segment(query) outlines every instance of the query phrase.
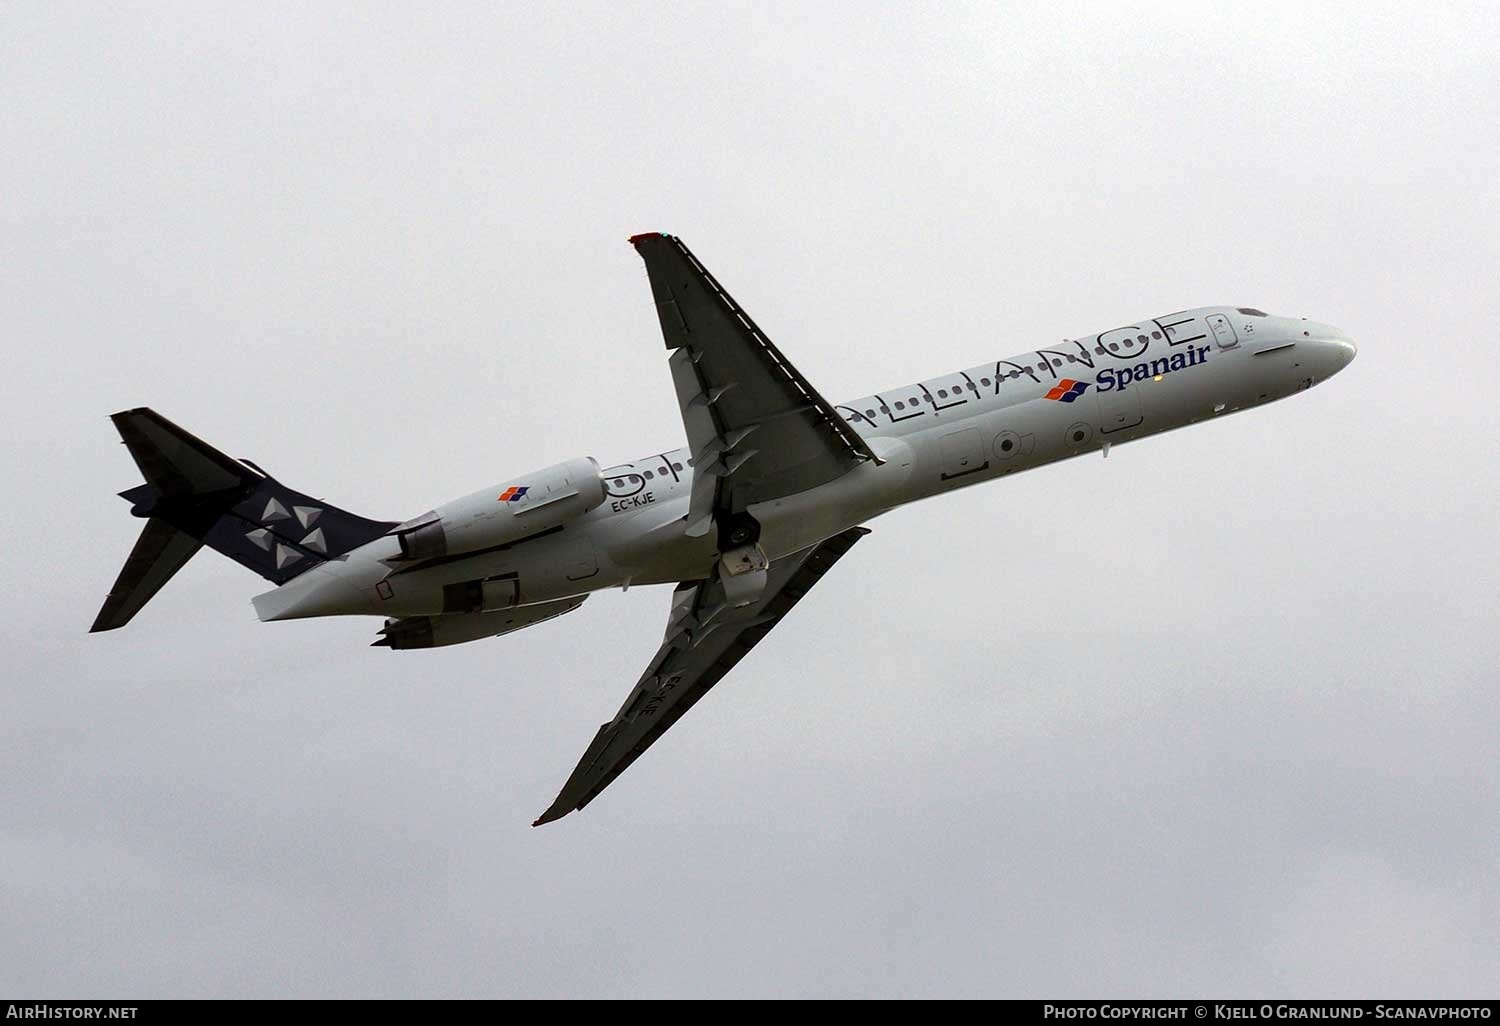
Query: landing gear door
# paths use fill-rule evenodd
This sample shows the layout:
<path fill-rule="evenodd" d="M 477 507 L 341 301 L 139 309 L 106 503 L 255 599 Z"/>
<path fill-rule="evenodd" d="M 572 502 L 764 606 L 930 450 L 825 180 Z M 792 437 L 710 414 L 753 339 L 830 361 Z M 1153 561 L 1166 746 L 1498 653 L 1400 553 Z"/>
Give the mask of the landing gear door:
<path fill-rule="evenodd" d="M 1212 332 L 1219 349 L 1224 350 L 1235 348 L 1239 342 L 1233 326 L 1228 317 L 1222 314 L 1212 314 L 1205 318 Z"/>

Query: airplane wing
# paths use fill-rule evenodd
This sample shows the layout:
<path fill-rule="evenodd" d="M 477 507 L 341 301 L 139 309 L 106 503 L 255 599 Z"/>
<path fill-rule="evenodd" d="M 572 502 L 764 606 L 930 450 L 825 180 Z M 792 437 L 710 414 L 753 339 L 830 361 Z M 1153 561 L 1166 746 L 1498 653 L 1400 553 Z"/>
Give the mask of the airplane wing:
<path fill-rule="evenodd" d="M 772 563 L 760 602 L 737 608 L 728 605 L 717 578 L 678 586 L 663 643 L 612 722 L 603 724 L 554 803 L 532 825 L 551 822 L 587 805 L 701 698 L 782 619 L 798 601 L 868 530 L 857 527 Z"/>
<path fill-rule="evenodd" d="M 739 513 L 751 504 L 805 490 L 835 479 L 866 459 L 880 462 L 864 441 L 780 352 L 677 237 L 651 232 L 630 239 L 644 260 L 657 309 L 695 468 L 688 518 L 688 535 L 706 535 L 719 515 Z"/>

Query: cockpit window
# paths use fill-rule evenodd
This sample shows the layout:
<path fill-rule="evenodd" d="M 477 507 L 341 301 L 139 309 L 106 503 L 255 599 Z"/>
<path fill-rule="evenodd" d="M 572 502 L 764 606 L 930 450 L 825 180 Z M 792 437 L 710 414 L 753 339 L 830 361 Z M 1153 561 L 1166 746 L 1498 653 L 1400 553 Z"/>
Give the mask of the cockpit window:
<path fill-rule="evenodd" d="M 1264 317 L 1268 316 L 1265 312 L 1254 308 L 1238 308 L 1238 312 L 1245 315 L 1259 317 Z"/>

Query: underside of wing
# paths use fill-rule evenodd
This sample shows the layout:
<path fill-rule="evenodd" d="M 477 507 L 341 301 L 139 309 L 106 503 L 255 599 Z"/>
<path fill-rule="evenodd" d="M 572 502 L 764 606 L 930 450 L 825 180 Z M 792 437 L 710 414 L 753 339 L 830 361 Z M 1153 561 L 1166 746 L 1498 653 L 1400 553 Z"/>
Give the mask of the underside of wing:
<path fill-rule="evenodd" d="M 669 362 L 696 470 L 687 529 L 694 537 L 708 532 L 714 517 L 741 512 L 751 504 L 795 493 L 832 481 L 863 461 L 877 459 L 866 443 L 784 356 L 677 237 L 650 232 L 630 239 L 646 264 L 666 346 L 672 352 Z"/>
<path fill-rule="evenodd" d="M 753 605 L 736 608 L 727 605 L 717 579 L 681 585 L 676 592 L 664 642 L 614 719 L 601 727 L 552 806 L 533 825 L 551 822 L 587 805 L 733 668 L 787 613 L 816 582 L 867 532 L 865 528 L 855 528 L 773 563 L 762 599 Z"/>

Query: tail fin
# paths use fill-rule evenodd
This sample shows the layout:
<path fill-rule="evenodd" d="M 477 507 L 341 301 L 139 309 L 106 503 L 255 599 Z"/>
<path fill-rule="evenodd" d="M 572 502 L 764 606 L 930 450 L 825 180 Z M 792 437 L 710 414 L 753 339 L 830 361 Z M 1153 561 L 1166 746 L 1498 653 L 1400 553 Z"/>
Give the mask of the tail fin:
<path fill-rule="evenodd" d="M 337 557 L 389 531 L 397 524 L 363 518 L 288 488 L 247 461 L 235 461 L 146 407 L 113 414 L 112 420 L 147 482 L 119 494 L 132 503 L 132 514 L 148 521 L 92 627 L 95 632 L 123 627 L 204 544 L 279 585 L 326 559 Z"/>

